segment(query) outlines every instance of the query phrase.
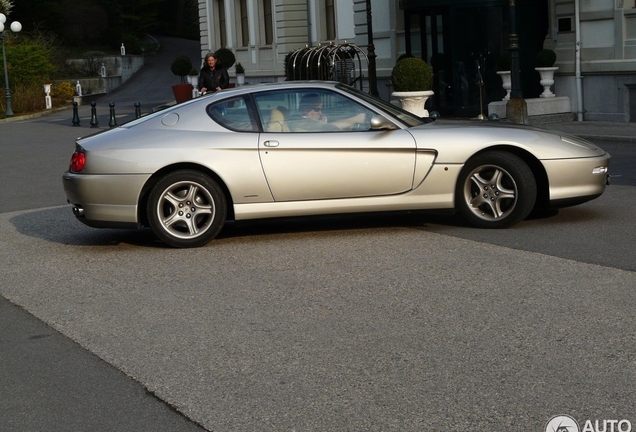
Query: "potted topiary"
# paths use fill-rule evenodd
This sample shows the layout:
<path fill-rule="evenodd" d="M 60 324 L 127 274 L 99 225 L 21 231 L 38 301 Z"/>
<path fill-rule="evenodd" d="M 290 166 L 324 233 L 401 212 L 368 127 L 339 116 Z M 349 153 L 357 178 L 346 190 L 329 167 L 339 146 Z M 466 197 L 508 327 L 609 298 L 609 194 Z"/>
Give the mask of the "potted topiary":
<path fill-rule="evenodd" d="M 243 66 L 242 66 L 240 62 L 237 62 L 235 66 L 236 77 L 237 81 L 237 85 L 240 86 L 244 85 L 245 79 L 245 70 Z"/>
<path fill-rule="evenodd" d="M 193 67 L 190 71 L 187 78 L 189 84 L 191 84 L 193 88 L 192 91 L 192 97 L 195 98 L 199 96 L 198 85 L 199 72 Z"/>
<path fill-rule="evenodd" d="M 428 98 L 434 94 L 432 90 L 433 77 L 430 66 L 423 59 L 412 57 L 403 57 L 397 61 L 392 71 L 391 80 L 394 90 L 392 96 L 400 100 L 403 108 L 421 117 L 428 117 L 428 112 L 425 108 L 425 104 Z"/>
<path fill-rule="evenodd" d="M 179 103 L 192 99 L 192 95 L 193 85 L 186 82 L 186 78 L 193 67 L 191 60 L 186 55 L 178 55 L 173 61 L 171 65 L 171 70 L 174 74 L 179 76 L 181 80 L 181 84 L 172 86 L 172 87 L 176 102 Z"/>
<path fill-rule="evenodd" d="M 502 86 L 506 93 L 502 100 L 509 100 L 511 91 L 511 60 L 509 51 L 499 56 L 497 60 L 497 74 L 501 77 L 502 81 Z"/>
<path fill-rule="evenodd" d="M 556 59 L 556 53 L 550 49 L 543 49 L 537 53 L 535 70 L 539 71 L 540 77 L 540 83 L 544 88 L 544 92 L 539 96 L 543 98 L 555 97 L 555 94 L 549 89 L 554 83 L 554 73 L 559 68 L 554 66 Z"/>
<path fill-rule="evenodd" d="M 236 60 L 234 53 L 230 49 L 226 48 L 221 48 L 214 52 L 214 56 L 218 61 L 224 68 L 229 71 L 234 64 Z"/>
<path fill-rule="evenodd" d="M 192 86 L 196 86 L 198 82 L 199 71 L 197 71 L 193 66 L 188 73 L 187 80 L 188 83 L 194 85 Z"/>

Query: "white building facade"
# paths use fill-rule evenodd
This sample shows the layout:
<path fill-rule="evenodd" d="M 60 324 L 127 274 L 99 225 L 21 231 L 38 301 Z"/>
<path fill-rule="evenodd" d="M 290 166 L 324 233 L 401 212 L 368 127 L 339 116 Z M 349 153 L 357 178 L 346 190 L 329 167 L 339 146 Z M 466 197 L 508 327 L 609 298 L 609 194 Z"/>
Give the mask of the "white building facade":
<path fill-rule="evenodd" d="M 246 68 L 246 84 L 280 81 L 285 80 L 284 59 L 288 53 L 306 46 L 315 47 L 319 45 L 348 43 L 359 45 L 366 53 L 368 44 L 367 27 L 367 9 L 366 0 L 199 0 L 199 10 L 201 37 L 201 57 L 222 47 L 231 49 L 240 63 Z M 403 20 L 398 12 L 398 0 L 372 0 L 371 5 L 378 80 L 379 95 L 388 100 L 389 89 L 386 84 L 400 47 L 405 45 L 400 40 L 400 28 L 403 41 Z M 229 72 L 232 77 L 235 71 L 231 68 Z"/>
<path fill-rule="evenodd" d="M 536 74 L 531 63 L 543 40 L 543 48 L 553 49 L 557 55 L 554 93 L 571 98 L 572 111 L 581 120 L 636 122 L 636 0 L 517 0 L 517 22 L 523 66 L 522 77 L 531 94 Z M 472 65 L 474 53 L 486 56 L 507 50 L 507 12 L 509 0 L 371 0 L 373 43 L 375 48 L 379 96 L 386 100 L 390 99 L 390 73 L 398 56 L 406 52 L 431 62 L 432 57 L 443 53 L 447 59 L 445 77 L 439 64 L 435 66 L 436 82 L 442 80 L 447 93 L 437 84 L 440 90 L 435 102 L 444 115 L 469 116 L 479 112 L 473 84 L 469 73 L 468 92 L 460 99 L 460 91 L 467 88 L 459 82 L 456 64 Z M 284 59 L 289 52 L 309 46 L 313 47 L 330 43 L 341 44 L 345 42 L 356 44 L 366 52 L 369 41 L 367 33 L 367 0 L 199 0 L 201 40 L 201 57 L 222 47 L 230 48 L 246 70 L 246 83 L 252 84 L 285 80 Z M 486 103 L 503 98 L 499 81 L 491 67 L 490 72 L 495 78 L 487 82 Z M 542 29 L 537 40 L 537 27 Z M 539 95 L 524 94 L 525 98 Z M 481 42 L 480 37 L 491 34 Z"/>
<path fill-rule="evenodd" d="M 569 96 L 572 101 L 573 111 L 585 120 L 623 122 L 636 122 L 636 0 L 550 0 L 550 21 L 551 33 L 546 40 L 544 47 L 554 49 L 557 55 L 557 64 L 559 70 L 555 79 L 555 87 L 558 95 Z"/>

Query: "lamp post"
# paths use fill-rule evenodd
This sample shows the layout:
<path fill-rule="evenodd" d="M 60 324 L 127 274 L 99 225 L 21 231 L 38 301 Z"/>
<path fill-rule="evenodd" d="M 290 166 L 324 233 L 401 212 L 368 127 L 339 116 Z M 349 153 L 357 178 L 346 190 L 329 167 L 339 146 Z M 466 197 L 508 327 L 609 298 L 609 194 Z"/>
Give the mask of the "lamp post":
<path fill-rule="evenodd" d="M 9 117 L 13 116 L 13 113 L 11 103 L 11 97 L 8 77 L 8 73 L 6 57 L 5 46 L 5 38 L 9 35 L 17 39 L 17 33 L 21 32 L 22 26 L 18 21 L 12 22 L 10 26 L 10 30 L 5 31 L 6 16 L 0 12 L 0 39 L 2 42 L 2 50 L 3 58 L 4 74 L 6 89 L 6 116 Z"/>
<path fill-rule="evenodd" d="M 511 90 L 510 97 L 506 105 L 507 120 L 519 124 L 526 124 L 528 119 L 526 102 L 523 98 L 520 82 L 519 40 L 516 23 L 516 4 L 515 0 L 509 0 L 509 24 L 510 28 L 509 39 L 509 49 L 511 61 Z"/>
<path fill-rule="evenodd" d="M 369 63 L 368 67 L 369 71 L 369 78 L 370 94 L 377 97 L 379 95 L 377 87 L 376 62 L 376 58 L 375 49 L 373 42 L 372 16 L 371 7 L 371 0 L 366 0 L 367 31 L 368 35 L 368 53 Z"/>

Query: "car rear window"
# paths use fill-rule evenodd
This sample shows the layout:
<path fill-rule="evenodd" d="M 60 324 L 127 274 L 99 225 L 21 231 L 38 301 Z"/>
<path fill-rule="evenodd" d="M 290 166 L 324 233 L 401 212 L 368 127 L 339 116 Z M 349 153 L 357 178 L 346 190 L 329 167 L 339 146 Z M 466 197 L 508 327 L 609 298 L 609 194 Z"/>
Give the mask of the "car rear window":
<path fill-rule="evenodd" d="M 258 132 L 259 128 L 255 117 L 251 112 L 243 97 L 238 97 L 231 99 L 222 101 L 208 106 L 207 111 L 208 115 L 216 122 L 228 129 L 241 132 Z"/>

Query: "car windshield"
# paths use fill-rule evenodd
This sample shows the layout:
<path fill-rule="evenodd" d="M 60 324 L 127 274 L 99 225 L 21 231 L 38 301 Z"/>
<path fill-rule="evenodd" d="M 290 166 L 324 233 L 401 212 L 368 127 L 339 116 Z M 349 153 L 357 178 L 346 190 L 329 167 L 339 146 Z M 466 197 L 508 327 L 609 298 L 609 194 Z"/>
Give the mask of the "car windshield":
<path fill-rule="evenodd" d="M 336 87 L 357 97 L 364 100 L 369 103 L 379 107 L 384 111 L 411 127 L 420 126 L 420 125 L 434 121 L 434 118 L 421 118 L 401 108 L 359 90 L 351 86 L 344 84 L 338 84 Z"/>

